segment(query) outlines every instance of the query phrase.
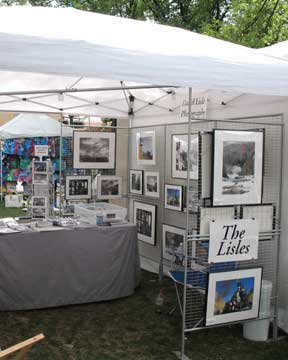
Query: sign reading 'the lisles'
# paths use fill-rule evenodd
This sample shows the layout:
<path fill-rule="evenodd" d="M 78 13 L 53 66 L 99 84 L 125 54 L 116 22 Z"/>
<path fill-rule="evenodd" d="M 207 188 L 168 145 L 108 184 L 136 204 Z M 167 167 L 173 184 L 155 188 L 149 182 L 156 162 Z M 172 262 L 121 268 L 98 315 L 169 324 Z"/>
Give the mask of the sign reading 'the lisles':
<path fill-rule="evenodd" d="M 208 262 L 213 263 L 233 261 L 241 261 L 254 259 L 258 259 L 258 247 L 259 233 L 257 221 L 252 219 L 247 219 L 243 220 L 212 221 L 210 221 L 210 228 L 209 255 Z"/>

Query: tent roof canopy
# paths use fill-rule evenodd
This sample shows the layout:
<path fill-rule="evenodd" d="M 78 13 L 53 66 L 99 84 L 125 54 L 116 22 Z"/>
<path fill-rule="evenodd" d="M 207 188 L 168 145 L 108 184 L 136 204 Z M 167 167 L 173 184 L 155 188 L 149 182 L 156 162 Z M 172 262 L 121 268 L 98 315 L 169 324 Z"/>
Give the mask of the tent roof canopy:
<path fill-rule="evenodd" d="M 166 91 L 171 86 L 188 87 L 254 94 L 288 96 L 288 62 L 265 55 L 252 49 L 173 27 L 77 10 L 72 8 L 46 8 L 22 6 L 17 7 L 0 7 L 0 109 L 7 111 L 23 111 L 77 113 L 104 116 L 127 116 L 127 97 L 130 91 L 121 91 L 122 86 L 167 85 Z M 144 89 L 136 93 L 141 99 L 158 98 L 164 91 L 160 89 Z M 96 93 L 92 91 L 75 94 L 80 89 L 96 89 L 116 86 L 119 90 Z M 61 103 L 57 94 L 64 89 L 68 91 Z"/>
<path fill-rule="evenodd" d="M 60 136 L 61 132 L 61 126 L 60 122 L 44 114 L 20 114 L 2 126 L 0 128 L 0 138 L 4 139 L 15 138 L 45 137 L 56 137 Z M 66 126 L 62 128 L 62 132 L 63 136 L 72 136 L 73 130 Z"/>

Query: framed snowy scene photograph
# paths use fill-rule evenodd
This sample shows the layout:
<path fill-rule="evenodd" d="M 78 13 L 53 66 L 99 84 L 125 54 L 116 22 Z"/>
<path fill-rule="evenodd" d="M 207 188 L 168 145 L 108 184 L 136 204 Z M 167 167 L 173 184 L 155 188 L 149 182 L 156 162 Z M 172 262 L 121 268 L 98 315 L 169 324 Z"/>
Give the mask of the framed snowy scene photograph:
<path fill-rule="evenodd" d="M 187 179 L 188 159 L 188 134 L 179 134 L 175 135 L 172 135 L 172 178 L 180 178 Z M 198 142 L 198 134 L 191 134 L 190 151 L 190 179 L 198 180 L 198 159 L 199 155 Z"/>
<path fill-rule="evenodd" d="M 213 176 L 213 206 L 230 205 L 253 204 L 260 204 L 262 200 L 263 157 L 263 153 L 264 131 L 247 131 L 225 130 L 214 130 L 214 153 Z"/>

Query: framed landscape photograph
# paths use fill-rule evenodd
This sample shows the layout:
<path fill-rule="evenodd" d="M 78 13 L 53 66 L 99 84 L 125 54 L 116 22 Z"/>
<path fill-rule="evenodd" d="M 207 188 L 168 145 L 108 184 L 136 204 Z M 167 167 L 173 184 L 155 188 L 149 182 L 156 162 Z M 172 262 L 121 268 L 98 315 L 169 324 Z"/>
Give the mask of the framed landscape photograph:
<path fill-rule="evenodd" d="M 83 176 L 74 175 L 70 176 L 66 176 L 66 181 L 65 196 L 66 200 L 74 200 L 87 199 L 91 199 L 91 176 Z"/>
<path fill-rule="evenodd" d="M 33 184 L 40 185 L 48 184 L 48 174 L 46 173 L 33 173 Z"/>
<path fill-rule="evenodd" d="M 177 135 L 172 135 L 172 178 L 180 178 L 187 179 L 188 161 L 188 134 L 181 134 Z M 198 180 L 198 159 L 199 155 L 198 134 L 191 134 L 190 151 L 190 179 Z"/>
<path fill-rule="evenodd" d="M 86 169 L 113 169 L 115 166 L 115 133 L 109 132 L 96 132 L 78 131 L 74 131 L 73 136 L 73 168 Z"/>
<path fill-rule="evenodd" d="M 211 273 L 209 275 L 207 298 L 206 321 L 206 326 L 226 323 L 246 320 L 251 319 L 256 319 L 259 315 L 259 307 L 262 276 L 262 268 L 252 268 L 250 269 L 239 270 Z"/>
<path fill-rule="evenodd" d="M 174 210 L 178 211 L 182 211 L 183 207 L 183 186 L 165 184 L 165 205 L 164 205 L 166 209 Z"/>
<path fill-rule="evenodd" d="M 46 173 L 48 170 L 47 166 L 47 162 L 45 161 L 33 161 L 32 163 L 33 171 L 39 173 Z"/>
<path fill-rule="evenodd" d="M 163 254 L 163 258 L 171 261 L 172 257 L 172 254 L 178 251 L 179 252 L 183 251 L 183 246 L 185 239 L 185 229 L 172 226 L 163 223 L 162 228 Z"/>
<path fill-rule="evenodd" d="M 130 193 L 141 195 L 143 194 L 143 171 L 141 170 L 130 170 L 129 177 L 130 177 L 129 181 L 130 185 Z"/>
<path fill-rule="evenodd" d="M 154 198 L 159 198 L 160 194 L 160 193 L 159 172 L 151 172 L 145 171 L 144 174 L 144 192 L 145 196 L 156 197 Z"/>
<path fill-rule="evenodd" d="M 263 131 L 247 131 L 225 130 L 214 130 L 214 137 L 213 194 L 213 205 L 230 205 L 253 204 L 260 204 L 262 200 L 263 155 L 263 149 L 264 135 Z"/>
<path fill-rule="evenodd" d="M 32 207 L 32 218 L 46 218 L 47 216 L 47 209 L 44 207 Z"/>
<path fill-rule="evenodd" d="M 138 239 L 148 244 L 155 246 L 156 244 L 156 218 L 157 206 L 145 203 L 134 201 L 133 217 L 133 221 L 137 228 Z"/>
<path fill-rule="evenodd" d="M 35 207 L 42 207 L 46 208 L 47 204 L 47 198 L 45 197 L 36 196 L 32 196 L 32 206 Z"/>
<path fill-rule="evenodd" d="M 98 180 L 97 185 L 97 198 L 100 199 L 104 200 L 115 199 L 120 198 L 122 195 L 122 177 L 114 176 L 99 176 L 97 180 Z"/>
<path fill-rule="evenodd" d="M 155 165 L 156 163 L 156 150 L 155 135 L 155 131 L 148 131 L 146 132 L 140 132 L 136 133 L 136 159 L 137 163 L 144 165 Z"/>

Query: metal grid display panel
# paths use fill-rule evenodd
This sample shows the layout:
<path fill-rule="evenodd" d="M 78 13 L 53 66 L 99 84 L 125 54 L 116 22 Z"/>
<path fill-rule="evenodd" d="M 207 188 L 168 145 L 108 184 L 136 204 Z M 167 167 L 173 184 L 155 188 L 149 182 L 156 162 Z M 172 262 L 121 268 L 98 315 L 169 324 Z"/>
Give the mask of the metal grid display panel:
<path fill-rule="evenodd" d="M 278 259 L 279 235 L 273 229 L 260 234 L 258 254 L 258 260 L 217 264 L 216 268 L 211 267 L 208 263 L 208 254 L 207 243 L 209 240 L 209 235 L 200 233 L 200 212 L 198 219 L 198 230 L 200 235 L 190 235 L 187 244 L 187 258 L 195 256 L 195 246 L 198 259 L 191 264 L 187 263 L 187 273 L 186 284 L 193 282 L 193 287 L 186 287 L 186 295 L 183 301 L 185 328 L 185 332 L 196 330 L 205 327 L 206 302 L 208 274 L 211 271 L 222 271 L 236 269 L 245 269 L 255 267 L 263 267 L 263 279 L 273 282 L 273 293 L 271 301 L 277 303 Z M 234 121 L 214 121 L 213 126 L 218 129 L 248 130 L 249 129 L 265 129 L 264 167 L 263 178 L 263 191 L 262 204 L 273 204 L 274 211 L 273 216 L 273 226 L 279 227 L 281 186 L 282 136 L 281 116 L 253 119 L 238 119 Z M 209 194 L 209 181 L 201 179 L 201 177 L 207 177 L 207 165 L 201 163 L 201 169 L 200 180 L 202 185 L 201 196 Z M 209 150 L 211 151 L 210 158 L 211 160 L 213 155 L 212 143 L 208 136 L 202 143 L 202 151 L 206 155 L 201 157 L 203 162 L 209 158 Z M 263 211 L 254 209 L 255 214 L 261 219 L 261 223 L 271 223 L 271 208 L 270 211 L 263 207 Z M 241 218 L 243 209 L 239 206 L 234 206 L 236 218 Z M 193 271 L 193 279 L 189 279 L 191 266 L 198 271 Z M 207 230 L 207 226 L 201 227 Z M 206 247 L 202 245 L 206 243 Z M 204 213 L 202 210 L 202 217 Z"/>
<path fill-rule="evenodd" d="M 62 137 L 60 144 L 61 148 L 61 160 L 59 163 L 61 175 L 61 192 L 58 188 L 58 195 L 61 199 L 61 212 L 63 207 L 67 202 L 65 196 L 66 176 L 75 175 L 91 176 L 92 192 L 91 191 L 92 196 L 90 200 L 84 200 L 88 202 L 107 201 L 107 200 L 97 200 L 97 175 L 104 175 L 102 176 L 114 175 L 121 176 L 122 180 L 122 196 L 118 199 L 109 200 L 109 202 L 115 203 L 127 207 L 127 171 L 121 171 L 122 164 L 119 164 L 119 159 L 125 158 L 125 165 L 128 151 L 127 149 L 128 143 L 128 128 L 117 129 L 113 127 L 105 126 L 101 127 L 97 126 L 89 126 L 81 127 L 72 125 L 68 126 L 75 131 L 96 132 L 108 131 L 109 132 L 115 132 L 115 167 L 112 169 L 77 169 L 73 168 L 73 137 Z M 69 203 L 83 202 L 83 200 L 69 200 Z M 63 130 L 67 125 L 62 125 Z"/>

